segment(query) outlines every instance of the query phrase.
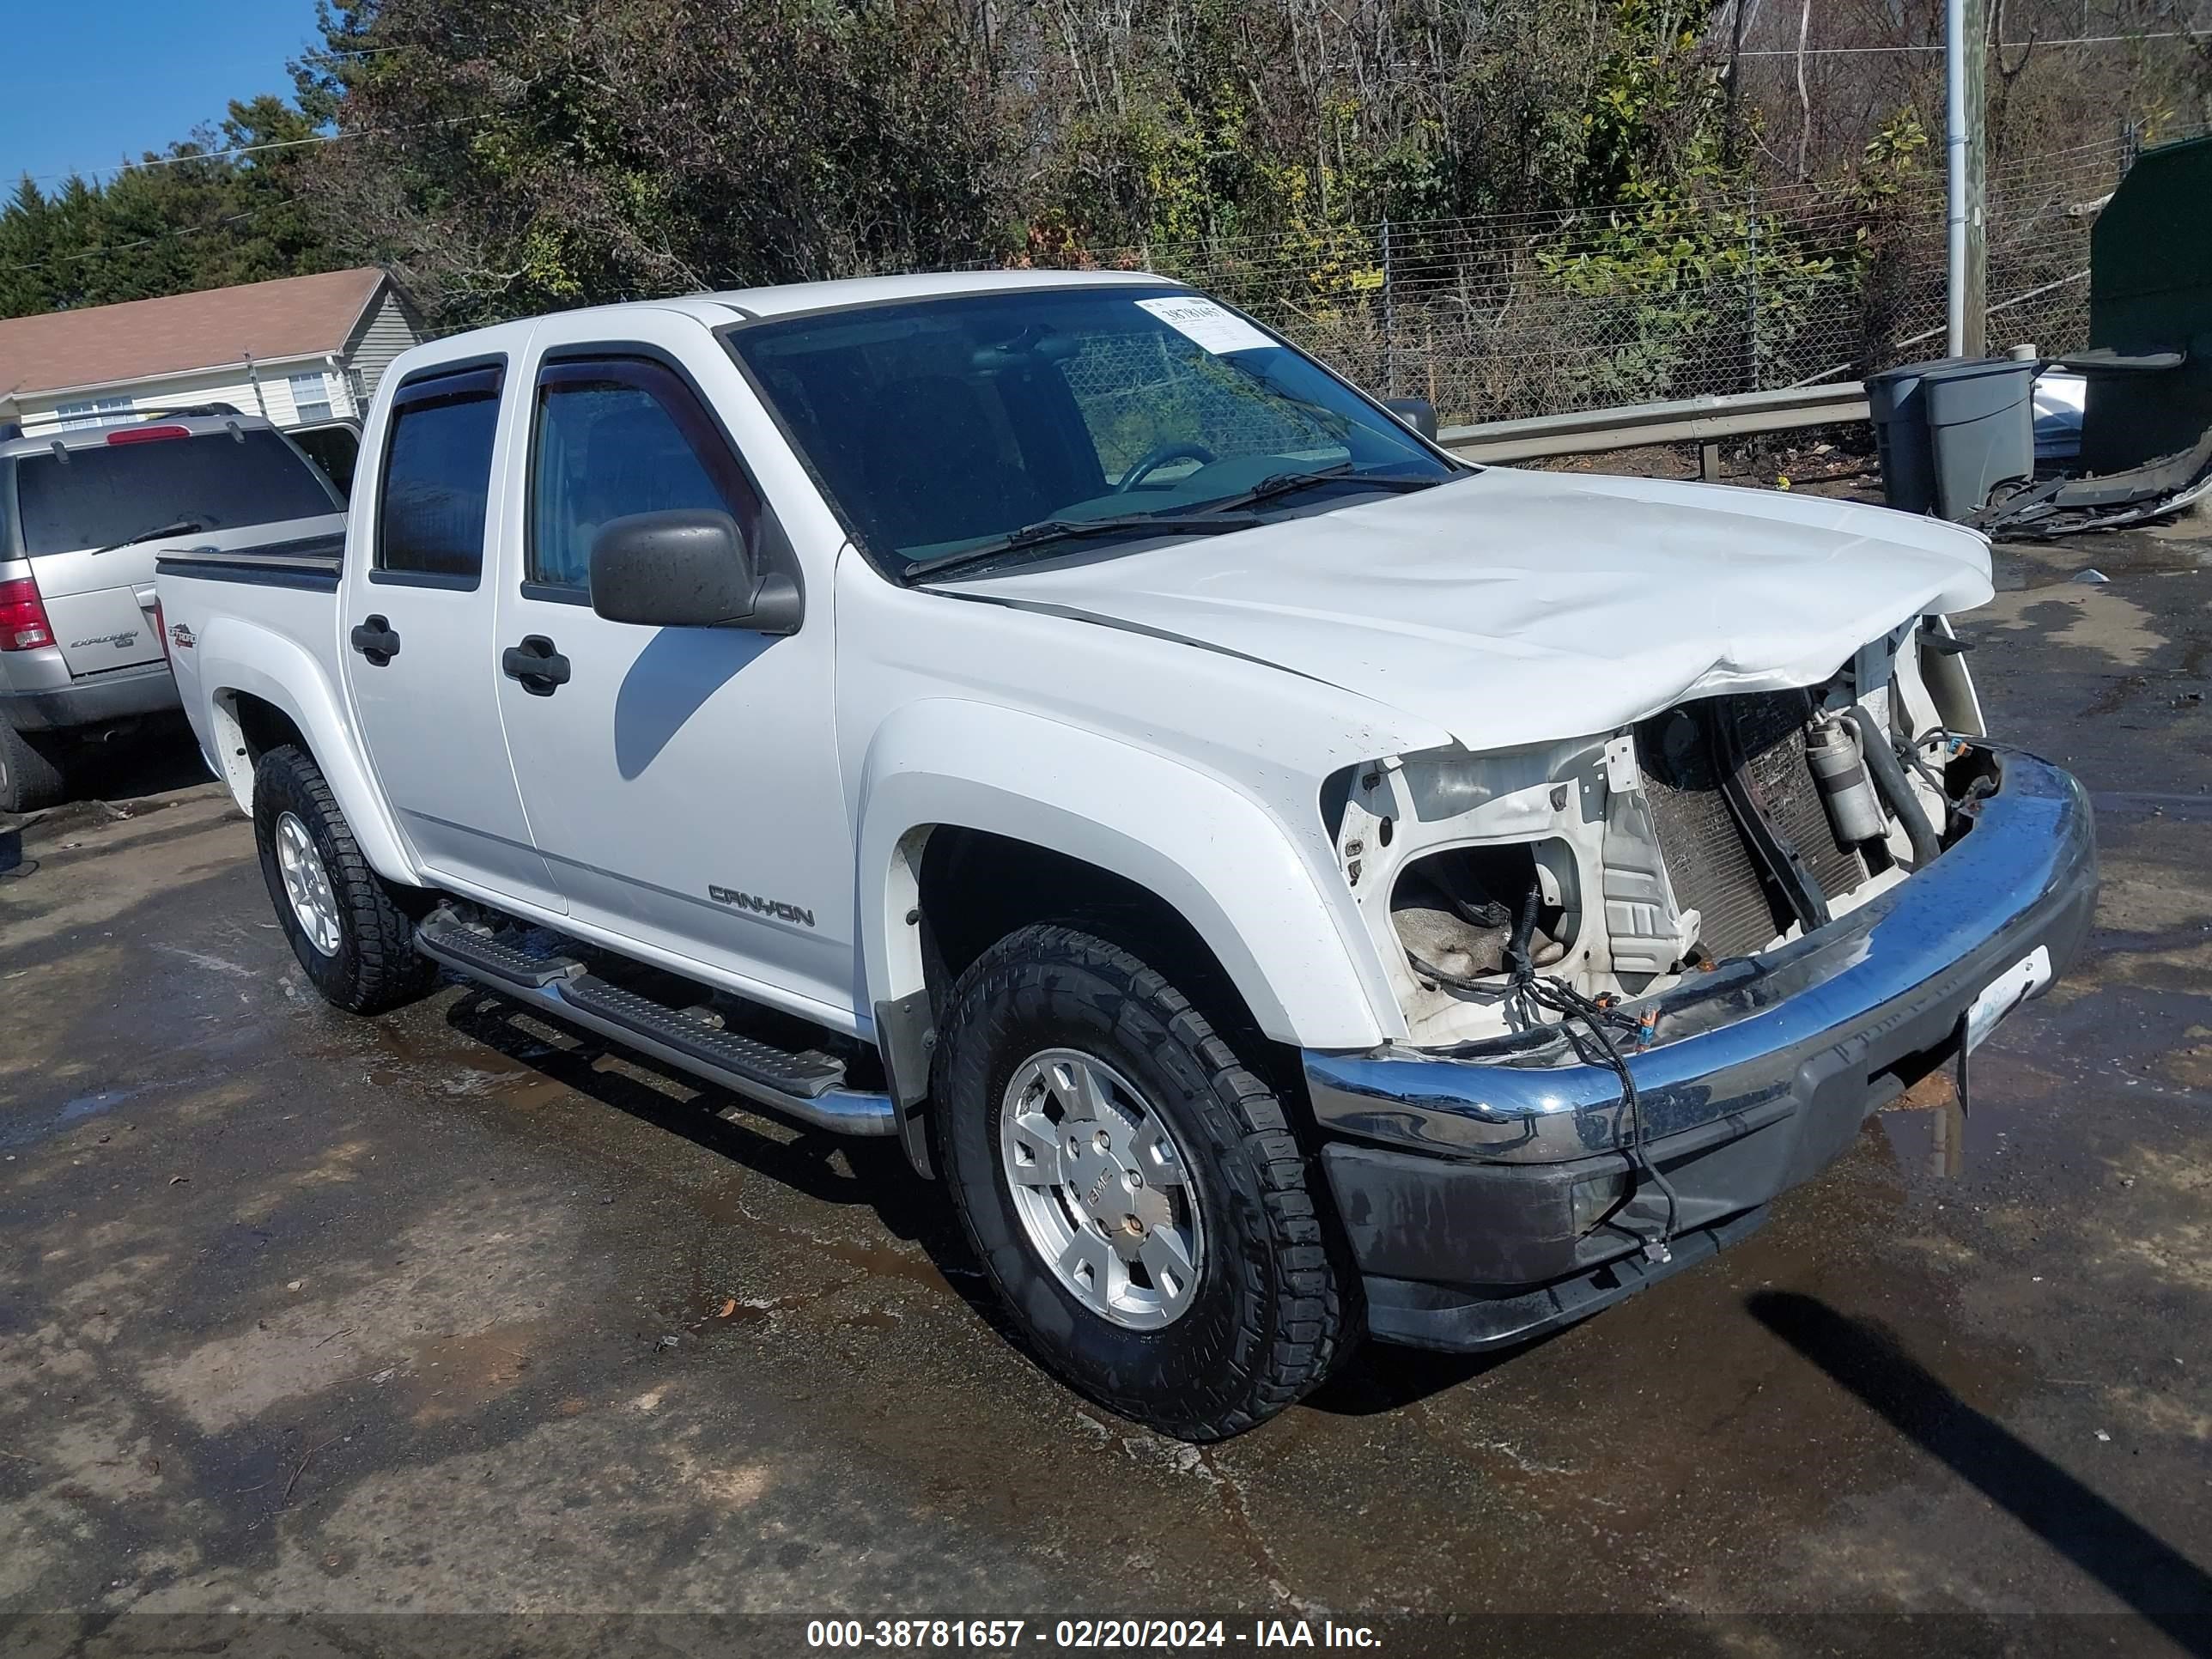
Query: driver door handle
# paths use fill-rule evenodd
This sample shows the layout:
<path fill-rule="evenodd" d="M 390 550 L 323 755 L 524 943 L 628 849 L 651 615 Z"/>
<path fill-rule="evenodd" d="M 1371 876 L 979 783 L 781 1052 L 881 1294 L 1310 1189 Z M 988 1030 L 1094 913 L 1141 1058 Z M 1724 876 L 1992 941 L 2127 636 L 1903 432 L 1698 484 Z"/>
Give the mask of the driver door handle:
<path fill-rule="evenodd" d="M 550 696 L 557 687 L 568 682 L 571 672 L 570 660 L 557 652 L 553 641 L 543 635 L 527 635 L 519 646 L 508 647 L 502 653 L 501 672 L 518 682 L 532 696 Z"/>
<path fill-rule="evenodd" d="M 350 630 L 349 642 L 352 648 L 364 656 L 372 665 L 386 666 L 400 649 L 400 636 L 391 627 L 387 618 L 381 615 L 371 615 Z"/>

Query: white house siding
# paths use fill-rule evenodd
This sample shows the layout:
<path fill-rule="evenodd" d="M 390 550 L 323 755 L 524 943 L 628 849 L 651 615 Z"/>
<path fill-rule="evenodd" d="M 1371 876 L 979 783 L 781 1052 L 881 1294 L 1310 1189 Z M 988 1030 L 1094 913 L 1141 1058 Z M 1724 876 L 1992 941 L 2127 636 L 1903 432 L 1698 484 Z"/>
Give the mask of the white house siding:
<path fill-rule="evenodd" d="M 21 393 L 15 398 L 27 436 L 58 428 L 69 418 L 59 412 L 63 404 L 101 404 L 127 397 L 133 410 L 143 411 L 211 403 L 227 404 L 246 415 L 262 416 L 284 428 L 300 422 L 290 382 L 295 374 L 322 373 L 332 416 L 360 416 L 347 375 L 325 358 L 255 365 L 258 383 L 239 367 L 71 393 Z M 128 418 L 122 411 L 100 411 L 103 421 Z"/>
<path fill-rule="evenodd" d="M 364 407 L 368 398 L 372 398 L 386 368 L 395 357 L 422 341 L 424 325 L 396 290 L 387 284 L 366 317 L 357 325 L 345 349 L 344 359 Z"/>
<path fill-rule="evenodd" d="M 19 393 L 15 398 L 27 436 L 61 426 L 68 417 L 58 413 L 59 406 L 128 398 L 135 410 L 149 411 L 189 404 L 225 403 L 250 416 L 263 412 L 253 386 L 242 369 L 233 368 L 78 392 Z M 103 419 L 117 418 L 103 411 Z"/>

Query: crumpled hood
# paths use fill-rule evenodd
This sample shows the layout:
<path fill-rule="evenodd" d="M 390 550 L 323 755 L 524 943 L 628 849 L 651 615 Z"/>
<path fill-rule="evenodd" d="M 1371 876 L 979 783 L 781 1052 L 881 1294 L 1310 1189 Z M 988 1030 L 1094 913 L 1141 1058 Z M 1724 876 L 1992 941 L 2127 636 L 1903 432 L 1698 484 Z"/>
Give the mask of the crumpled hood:
<path fill-rule="evenodd" d="M 1835 500 L 1725 487 L 1494 469 L 1429 490 L 1139 553 L 945 585 L 943 590 L 1192 641 L 1328 683 L 1441 726 L 1470 750 L 1490 750 L 1613 731 L 1689 697 L 1814 684 L 1831 676 L 1860 647 L 1922 613 L 1963 611 L 1993 595 L 1986 541 L 1955 526 Z"/>

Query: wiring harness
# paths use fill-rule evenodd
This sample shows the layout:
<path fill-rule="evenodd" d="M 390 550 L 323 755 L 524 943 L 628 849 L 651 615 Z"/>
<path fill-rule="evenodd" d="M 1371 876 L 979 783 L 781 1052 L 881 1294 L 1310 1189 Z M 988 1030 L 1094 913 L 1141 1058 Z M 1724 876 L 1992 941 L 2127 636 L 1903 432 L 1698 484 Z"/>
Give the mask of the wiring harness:
<path fill-rule="evenodd" d="M 1495 927 L 1510 921 L 1513 927 L 1504 954 L 1508 974 L 1503 994 L 1508 1011 L 1527 1026 L 1542 1023 L 1538 1009 L 1559 1017 L 1561 1032 L 1585 1064 L 1605 1066 L 1614 1073 L 1621 1090 L 1620 1112 L 1627 1131 L 1626 1152 L 1641 1181 L 1648 1181 L 1666 1200 L 1665 1221 L 1656 1233 L 1642 1236 L 1642 1251 L 1648 1260 L 1660 1263 L 1671 1260 L 1671 1241 L 1679 1231 L 1680 1205 L 1676 1191 L 1650 1156 L 1648 1127 L 1632 1072 L 1620 1046 L 1625 1037 L 1634 1050 L 1649 1046 L 1654 1027 L 1650 1015 L 1640 1019 L 1624 1012 L 1611 994 L 1587 997 L 1561 978 L 1537 974 L 1530 952 L 1541 896 L 1540 886 L 1532 881 L 1516 915 L 1501 903 L 1473 904 L 1455 898 L 1451 902 L 1463 919 L 1479 927 Z M 1443 970 L 1408 953 L 1414 969 L 1440 984 L 1485 995 L 1498 995 L 1498 987 Z"/>

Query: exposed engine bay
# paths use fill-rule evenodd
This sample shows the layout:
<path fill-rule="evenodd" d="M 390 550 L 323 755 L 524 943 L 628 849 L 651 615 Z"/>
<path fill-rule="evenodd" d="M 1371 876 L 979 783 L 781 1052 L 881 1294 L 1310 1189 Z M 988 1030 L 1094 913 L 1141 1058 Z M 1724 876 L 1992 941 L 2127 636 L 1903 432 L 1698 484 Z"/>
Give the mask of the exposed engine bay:
<path fill-rule="evenodd" d="M 1620 732 L 1480 756 L 1456 749 L 1397 757 L 1340 774 L 1340 799 L 1328 801 L 1340 866 L 1384 957 L 1414 1046 L 1443 1047 L 1554 1024 L 1674 984 L 1730 958 L 1757 955 L 1820 927 L 1908 878 L 1972 822 L 1960 810 L 1978 786 L 1960 739 L 1984 735 L 1959 642 L 1942 617 L 1915 618 L 1863 647 L 1824 683 L 1796 690 L 1721 695 L 1677 704 Z"/>

